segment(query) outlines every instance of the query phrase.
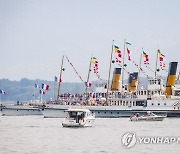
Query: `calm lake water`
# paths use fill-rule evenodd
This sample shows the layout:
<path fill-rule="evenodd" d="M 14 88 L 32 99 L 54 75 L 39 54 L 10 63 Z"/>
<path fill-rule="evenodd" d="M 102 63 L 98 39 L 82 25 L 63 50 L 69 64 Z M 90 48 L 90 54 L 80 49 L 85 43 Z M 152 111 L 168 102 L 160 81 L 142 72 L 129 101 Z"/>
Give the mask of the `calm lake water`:
<path fill-rule="evenodd" d="M 135 132 L 137 137 L 180 137 L 180 118 L 168 118 L 161 122 L 130 122 L 128 118 L 96 119 L 94 127 L 88 128 L 63 128 L 61 124 L 63 119 L 46 119 L 41 116 L 4 117 L 0 116 L 0 154 L 54 154 L 73 153 L 77 154 L 84 153 L 90 154 L 99 153 L 106 153 L 115 154 L 119 153 L 126 154 L 141 154 L 139 153 L 147 154 L 151 153 L 156 154 L 156 153 L 171 154 L 180 154 L 180 143 L 149 144 L 141 143 L 136 143 L 136 145 L 128 149 L 123 146 L 121 140 L 123 135 L 128 132 Z"/>

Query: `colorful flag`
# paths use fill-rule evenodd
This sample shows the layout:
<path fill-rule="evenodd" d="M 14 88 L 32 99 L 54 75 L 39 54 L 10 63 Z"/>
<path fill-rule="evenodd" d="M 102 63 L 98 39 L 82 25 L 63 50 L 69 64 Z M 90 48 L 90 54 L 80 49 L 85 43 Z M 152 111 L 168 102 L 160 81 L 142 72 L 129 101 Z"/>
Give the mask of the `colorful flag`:
<path fill-rule="evenodd" d="M 38 84 L 35 84 L 35 88 L 40 88 Z"/>
<path fill-rule="evenodd" d="M 160 52 L 160 50 L 158 50 L 158 55 L 161 69 L 164 70 L 165 66 L 164 59 L 165 55 Z"/>
<path fill-rule="evenodd" d="M 85 86 L 87 87 L 91 87 L 92 85 L 92 83 L 85 82 Z"/>
<path fill-rule="evenodd" d="M 126 45 L 133 45 L 131 43 L 126 41 Z"/>
<path fill-rule="evenodd" d="M 94 65 L 97 61 L 98 60 L 94 57 L 93 56 L 91 61 Z"/>
<path fill-rule="evenodd" d="M 98 71 L 98 61 L 94 56 L 91 61 L 94 65 L 93 67 L 94 71 L 94 73 L 96 73 L 97 75 Z"/>
<path fill-rule="evenodd" d="M 60 84 L 62 81 L 61 77 L 59 80 Z"/>
<path fill-rule="evenodd" d="M 131 52 L 131 51 L 127 48 L 128 59 L 130 62 L 131 58 L 130 56 Z"/>
<path fill-rule="evenodd" d="M 144 64 L 146 64 L 144 65 L 149 64 L 149 55 L 147 54 L 143 51 L 144 59 Z"/>
<path fill-rule="evenodd" d="M 165 57 L 164 54 L 161 53 L 159 49 L 158 50 L 158 56 L 161 57 Z"/>
<path fill-rule="evenodd" d="M 114 49 L 115 53 L 120 53 L 121 51 L 120 52 L 119 46 L 115 45 L 114 44 Z"/>
<path fill-rule="evenodd" d="M 0 94 L 4 94 L 3 95 L 7 93 L 5 91 L 0 89 Z"/>
<path fill-rule="evenodd" d="M 47 90 L 49 90 L 50 87 L 48 87 L 50 86 L 43 83 L 42 84 L 42 89 Z"/>
<path fill-rule="evenodd" d="M 40 89 L 40 94 L 43 94 L 44 96 L 45 92 L 46 91 L 41 90 Z"/>
<path fill-rule="evenodd" d="M 55 83 L 56 82 L 58 81 L 58 77 L 56 75 L 54 78 Z"/>

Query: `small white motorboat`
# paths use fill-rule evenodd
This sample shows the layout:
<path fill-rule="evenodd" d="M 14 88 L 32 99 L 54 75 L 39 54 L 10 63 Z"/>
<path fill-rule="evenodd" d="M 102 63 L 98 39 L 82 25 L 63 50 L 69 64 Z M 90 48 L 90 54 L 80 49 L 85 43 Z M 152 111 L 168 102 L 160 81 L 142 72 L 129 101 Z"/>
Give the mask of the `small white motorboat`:
<path fill-rule="evenodd" d="M 93 115 L 89 109 L 80 108 L 80 109 L 75 108 L 71 108 L 67 110 L 66 109 L 67 115 L 67 117 L 63 120 L 62 125 L 64 127 L 92 127 L 94 123 L 95 119 L 95 115 Z"/>
<path fill-rule="evenodd" d="M 130 117 L 130 121 L 160 121 L 165 120 L 163 119 L 167 117 L 168 116 L 158 115 L 157 115 L 153 113 L 150 111 L 148 111 L 146 115 L 139 116 L 139 114 L 137 113 L 134 115 Z"/>

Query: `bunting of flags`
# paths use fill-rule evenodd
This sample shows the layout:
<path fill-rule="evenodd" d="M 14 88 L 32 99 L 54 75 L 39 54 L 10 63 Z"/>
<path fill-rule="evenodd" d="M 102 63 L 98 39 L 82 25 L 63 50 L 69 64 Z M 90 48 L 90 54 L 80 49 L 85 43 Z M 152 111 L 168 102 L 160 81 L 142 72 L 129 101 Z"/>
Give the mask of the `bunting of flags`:
<path fill-rule="evenodd" d="M 164 56 L 165 58 L 164 54 L 161 53 L 159 49 L 158 51 L 158 55 L 161 69 L 164 70 L 165 69 Z"/>
<path fill-rule="evenodd" d="M 77 71 L 73 65 L 70 61 L 68 57 L 65 55 L 66 58 L 69 64 L 71 65 L 75 72 L 78 76 L 82 82 L 84 82 L 82 78 Z M 62 82 L 62 79 L 60 79 L 59 82 Z"/>
<path fill-rule="evenodd" d="M 99 80 L 103 81 L 100 76 L 99 73 L 98 68 L 99 70 L 99 63 L 97 59 L 98 58 L 92 57 L 91 61 L 93 64 L 93 68 L 94 72 Z"/>
<path fill-rule="evenodd" d="M 117 58 L 116 56 L 116 63 L 121 63 L 122 53 L 119 48 L 119 46 L 115 45 L 114 46 L 114 50 L 116 54 Z"/>
<path fill-rule="evenodd" d="M 130 62 L 131 59 L 131 55 L 130 57 L 131 51 L 127 48 L 128 59 Z"/>
<path fill-rule="evenodd" d="M 94 56 L 91 61 L 94 65 L 93 68 L 95 74 L 98 74 L 98 65 L 99 65 L 97 60 Z"/>
<path fill-rule="evenodd" d="M 145 66 L 146 65 L 149 64 L 149 55 L 143 51 L 144 61 Z"/>
<path fill-rule="evenodd" d="M 137 64 L 136 64 L 134 60 L 131 60 L 131 61 L 137 68 L 141 70 L 141 71 L 147 78 L 148 79 L 149 79 L 149 75 L 147 75 L 143 69 Z"/>
<path fill-rule="evenodd" d="M 130 57 L 131 52 L 129 48 L 128 47 L 129 45 L 133 45 L 129 42 L 127 40 L 125 43 L 127 47 L 127 53 L 129 62 L 131 59 L 131 55 Z"/>
<path fill-rule="evenodd" d="M 0 89 L 0 94 L 4 94 L 3 95 L 7 93 L 5 91 Z"/>

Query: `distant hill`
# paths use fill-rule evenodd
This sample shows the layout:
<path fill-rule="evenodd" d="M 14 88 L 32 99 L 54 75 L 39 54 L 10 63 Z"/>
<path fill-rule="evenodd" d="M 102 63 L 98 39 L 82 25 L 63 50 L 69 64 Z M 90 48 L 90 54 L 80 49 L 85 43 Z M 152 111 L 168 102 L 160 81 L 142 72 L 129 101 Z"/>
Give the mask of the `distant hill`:
<path fill-rule="evenodd" d="M 7 79 L 0 79 L 0 89 L 3 89 L 7 93 L 6 95 L 2 95 L 1 98 L 2 101 L 18 101 L 16 100 L 23 101 L 30 101 L 34 99 L 34 92 L 35 94 L 36 101 L 40 95 L 39 92 L 39 91 L 41 88 L 35 88 L 35 84 L 37 84 L 41 87 L 42 83 L 46 84 L 50 86 L 50 89 L 47 91 L 45 91 L 45 95 L 43 95 L 43 100 L 49 100 L 53 99 L 54 101 L 54 97 L 57 97 L 58 82 L 57 82 L 42 80 L 36 79 L 38 80 L 30 80 L 26 78 L 23 78 L 19 81 L 11 81 Z M 68 82 L 66 83 L 62 83 L 61 86 L 61 93 L 83 93 L 85 88 L 85 84 L 83 83 L 72 83 Z M 55 91 L 55 96 L 54 94 Z"/>
<path fill-rule="evenodd" d="M 41 87 L 42 83 L 46 84 L 50 86 L 50 90 L 46 91 L 45 90 L 45 95 L 43 95 L 43 100 L 54 100 L 57 96 L 58 83 L 53 81 L 39 80 L 40 79 L 35 80 L 31 80 L 26 78 L 23 78 L 19 81 L 11 81 L 7 79 L 0 79 L 0 89 L 3 89 L 8 94 L 4 95 L 1 95 L 1 100 L 4 101 L 30 101 L 34 99 L 34 92 L 36 100 L 38 100 L 40 95 L 38 91 L 42 88 L 34 88 L 36 83 L 37 84 Z M 76 83 L 66 82 L 61 84 L 61 93 L 74 93 L 72 94 L 79 93 L 84 93 L 85 89 L 85 85 L 83 82 L 79 83 Z M 145 87 L 147 87 L 147 79 L 145 78 L 140 78 L 140 82 L 144 84 L 142 85 Z M 98 81 L 94 81 L 92 84 L 93 86 L 93 90 L 95 89 L 95 85 L 97 82 Z M 128 80 L 124 81 L 127 82 L 127 81 Z M 55 91 L 55 95 L 54 93 Z"/>

